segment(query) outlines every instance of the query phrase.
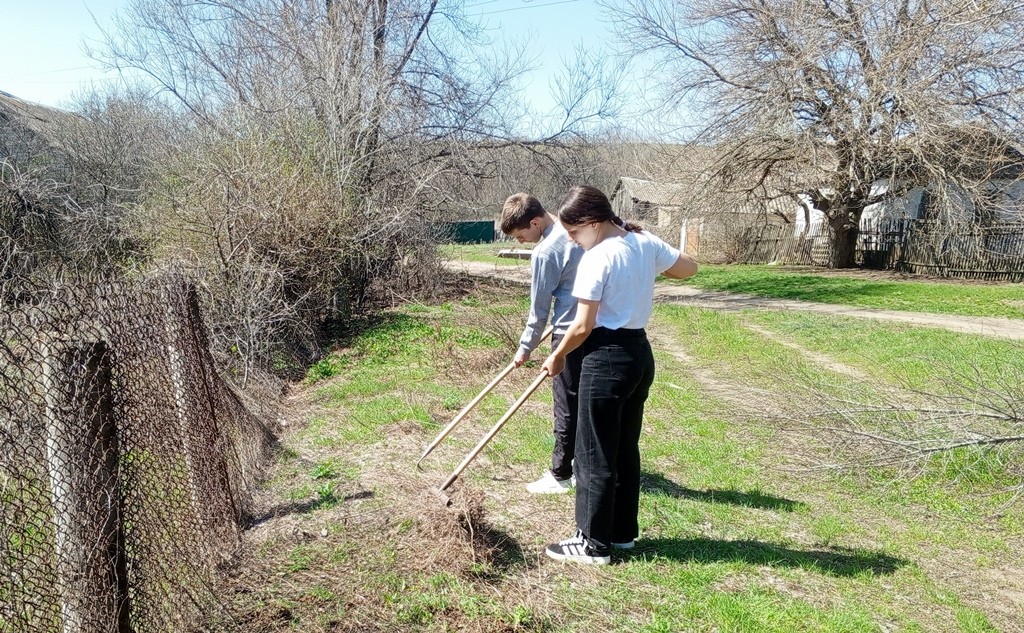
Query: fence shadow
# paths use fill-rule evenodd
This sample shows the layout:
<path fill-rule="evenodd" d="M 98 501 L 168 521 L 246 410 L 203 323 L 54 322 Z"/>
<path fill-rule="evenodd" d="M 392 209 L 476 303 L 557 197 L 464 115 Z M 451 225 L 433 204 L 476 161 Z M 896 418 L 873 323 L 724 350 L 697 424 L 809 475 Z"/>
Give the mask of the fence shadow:
<path fill-rule="evenodd" d="M 322 508 L 350 501 L 371 498 L 375 495 L 372 491 L 363 490 L 345 495 L 341 497 L 321 497 L 309 499 L 302 501 L 296 501 L 277 505 L 250 519 L 245 525 L 246 529 L 250 529 L 275 518 L 291 514 L 304 514 Z"/>
<path fill-rule="evenodd" d="M 703 563 L 740 562 L 769 567 L 783 567 L 798 568 L 823 573 L 834 576 L 852 576 L 867 572 L 874 574 L 892 574 L 909 561 L 877 552 L 834 547 L 826 549 L 808 550 L 795 549 L 753 540 L 723 540 L 704 538 L 683 539 L 669 538 L 639 540 L 634 550 L 625 550 L 625 560 L 644 559 L 651 556 L 686 562 Z"/>
<path fill-rule="evenodd" d="M 723 503 L 745 507 L 758 508 L 791 512 L 808 507 L 802 502 L 766 494 L 756 490 L 744 492 L 727 489 L 713 489 L 699 490 L 683 487 L 657 473 L 643 472 L 641 476 L 641 491 L 678 498 L 682 498 L 709 503 Z"/>

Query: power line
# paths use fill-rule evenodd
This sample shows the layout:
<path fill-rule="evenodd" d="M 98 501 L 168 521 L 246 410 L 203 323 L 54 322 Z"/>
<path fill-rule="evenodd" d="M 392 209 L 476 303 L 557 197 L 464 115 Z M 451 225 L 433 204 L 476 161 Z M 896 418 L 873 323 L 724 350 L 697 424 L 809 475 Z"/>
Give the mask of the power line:
<path fill-rule="evenodd" d="M 577 2 L 580 0 L 561 0 L 559 1 L 542 4 L 525 4 L 522 6 L 496 10 L 477 14 L 479 16 L 483 16 L 528 9 L 537 9 L 557 5 Z"/>
<path fill-rule="evenodd" d="M 79 79 L 63 80 L 38 80 L 18 81 L 17 83 L 21 85 L 41 86 L 58 85 L 71 85 L 103 81 L 114 80 L 117 78 L 112 76 L 110 77 L 88 77 Z M 0 78 L 0 84 L 9 83 L 12 81 L 5 78 Z"/>
<path fill-rule="evenodd" d="M 91 66 L 80 66 L 78 67 L 73 67 L 34 72 L 8 76 L 11 78 L 22 78 L 43 75 L 82 70 L 91 70 L 95 68 Z"/>
<path fill-rule="evenodd" d="M 472 9 L 477 7 L 495 3 L 503 0 L 483 0 L 483 1 L 462 6 L 463 10 Z"/>

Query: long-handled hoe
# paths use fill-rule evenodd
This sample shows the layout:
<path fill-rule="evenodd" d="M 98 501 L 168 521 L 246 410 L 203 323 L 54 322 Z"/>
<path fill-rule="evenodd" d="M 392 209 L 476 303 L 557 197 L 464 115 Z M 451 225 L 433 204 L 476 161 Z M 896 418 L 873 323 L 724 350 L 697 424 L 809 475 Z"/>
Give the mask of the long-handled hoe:
<path fill-rule="evenodd" d="M 510 363 L 475 397 L 462 409 L 461 409 L 451 421 L 430 444 L 423 453 L 416 464 L 417 469 L 422 470 L 421 463 L 440 443 L 465 417 L 469 412 L 473 410 L 486 395 L 498 384 L 506 377 L 510 374 L 515 367 L 514 363 Z M 552 333 L 553 328 L 549 326 L 543 333 L 541 340 L 545 339 Z"/>
<path fill-rule="evenodd" d="M 451 499 L 445 492 L 489 442 L 500 430 L 503 426 L 541 384 L 547 376 L 546 371 L 542 371 L 526 390 L 470 452 L 453 472 L 434 492 L 448 507 L 452 503 Z"/>

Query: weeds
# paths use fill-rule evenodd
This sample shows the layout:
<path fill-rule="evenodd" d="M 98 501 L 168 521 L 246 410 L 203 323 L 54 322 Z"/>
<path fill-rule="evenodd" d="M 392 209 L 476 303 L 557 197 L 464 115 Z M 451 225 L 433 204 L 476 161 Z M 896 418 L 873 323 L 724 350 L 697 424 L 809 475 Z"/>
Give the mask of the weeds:
<path fill-rule="evenodd" d="M 284 539 L 295 538 L 288 522 L 294 522 L 302 539 L 284 549 L 255 547 L 248 574 L 237 580 L 268 604 L 288 604 L 288 630 L 318 630 L 324 621 L 346 630 L 575 631 L 751 631 L 992 630 L 1016 621 L 1007 602 L 996 609 L 978 591 L 989 582 L 985 566 L 1020 563 L 1022 522 L 1016 507 L 995 522 L 978 521 L 999 504 L 986 494 L 1006 481 L 1005 464 L 996 456 L 957 451 L 908 485 L 893 485 L 891 470 L 828 475 L 793 471 L 801 446 L 742 413 L 741 402 L 765 412 L 789 400 L 777 385 L 829 373 L 795 350 L 775 344 L 743 326 L 749 317 L 803 344 L 824 327 L 820 351 L 851 349 L 859 329 L 833 328 L 792 315 L 732 315 L 659 307 L 652 328 L 658 362 L 641 440 L 644 462 L 638 547 L 601 571 L 554 564 L 538 554 L 545 542 L 563 537 L 572 528 L 572 498 L 531 498 L 522 488 L 550 458 L 550 395 L 540 394 L 524 406 L 452 488 L 458 512 L 447 511 L 429 492 L 531 379 L 533 370 L 514 372 L 426 461 L 424 475 L 410 467 L 441 421 L 449 419 L 510 357 L 512 350 L 480 324 L 492 314 L 520 310 L 521 297 L 485 293 L 472 302 L 459 302 L 390 318 L 412 333 L 384 328 L 345 343 L 346 370 L 306 386 L 311 421 L 284 440 L 298 456 L 281 464 L 288 474 L 274 479 L 281 495 L 299 491 L 314 502 L 305 513 L 282 517 Z M 906 331 L 871 330 L 880 340 L 863 348 L 863 358 L 842 351 L 842 360 L 869 369 Z M 286 571 L 289 584 L 269 585 L 262 569 Z M 232 608 L 245 612 L 253 602 L 240 599 Z"/>

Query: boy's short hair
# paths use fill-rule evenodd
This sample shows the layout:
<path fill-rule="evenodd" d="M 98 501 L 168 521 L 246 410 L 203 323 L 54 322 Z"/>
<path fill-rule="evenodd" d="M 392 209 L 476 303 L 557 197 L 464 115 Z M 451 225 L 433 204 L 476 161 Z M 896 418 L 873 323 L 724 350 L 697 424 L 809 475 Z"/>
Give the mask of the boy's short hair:
<path fill-rule="evenodd" d="M 502 209 L 500 221 L 500 227 L 503 233 L 508 235 L 514 230 L 528 228 L 532 219 L 542 217 L 546 212 L 539 200 L 535 197 L 526 193 L 516 193 L 507 198 Z"/>

